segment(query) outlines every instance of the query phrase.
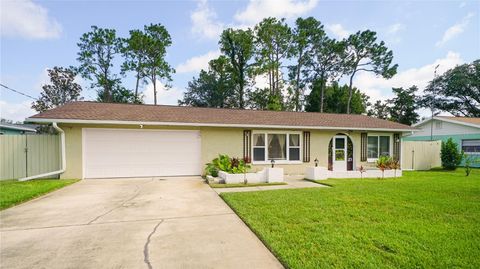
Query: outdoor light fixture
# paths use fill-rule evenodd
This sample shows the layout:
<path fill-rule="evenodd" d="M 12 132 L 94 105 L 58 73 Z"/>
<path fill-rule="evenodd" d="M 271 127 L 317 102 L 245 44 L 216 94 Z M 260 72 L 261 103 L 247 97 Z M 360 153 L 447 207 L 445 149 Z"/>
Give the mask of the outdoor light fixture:
<path fill-rule="evenodd" d="M 276 161 L 272 159 L 271 162 L 271 167 L 274 168 L 275 162 Z"/>
<path fill-rule="evenodd" d="M 400 139 L 398 137 L 395 142 L 399 143 L 400 141 Z"/>
<path fill-rule="evenodd" d="M 318 167 L 319 160 L 317 158 L 314 160 L 315 166 L 316 167 Z"/>

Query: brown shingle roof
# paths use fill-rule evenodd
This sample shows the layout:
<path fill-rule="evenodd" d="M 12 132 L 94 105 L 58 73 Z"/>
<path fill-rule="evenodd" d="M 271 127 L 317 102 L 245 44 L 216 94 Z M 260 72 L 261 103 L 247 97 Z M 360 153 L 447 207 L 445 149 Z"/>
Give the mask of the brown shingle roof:
<path fill-rule="evenodd" d="M 389 121 L 361 115 L 297 112 L 250 110 L 208 108 L 156 105 L 141 105 L 110 103 L 82 102 L 73 102 L 32 116 L 29 120 L 34 122 L 38 119 L 47 119 L 70 120 L 128 121 L 141 122 L 182 123 L 193 125 L 209 125 L 254 126 L 264 125 L 269 126 L 281 126 L 322 128 L 359 129 L 392 129 L 409 131 L 415 128 L 409 126 Z"/>
<path fill-rule="evenodd" d="M 445 116 L 437 116 L 437 117 L 460 122 L 472 124 L 479 125 L 480 127 L 480 118 L 478 117 L 463 117 Z"/>

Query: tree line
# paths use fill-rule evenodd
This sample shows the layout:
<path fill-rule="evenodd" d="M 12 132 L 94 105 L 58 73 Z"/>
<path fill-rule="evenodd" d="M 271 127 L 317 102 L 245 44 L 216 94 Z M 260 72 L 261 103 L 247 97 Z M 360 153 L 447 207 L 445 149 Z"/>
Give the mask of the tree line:
<path fill-rule="evenodd" d="M 369 30 L 356 32 L 343 40 L 337 40 L 327 35 L 321 22 L 312 17 L 297 19 L 292 29 L 285 20 L 270 17 L 263 20 L 251 29 L 236 29 L 230 28 L 223 31 L 218 42 L 222 55 L 218 58 L 210 61 L 208 69 L 203 71 L 188 84 L 187 91 L 179 104 L 197 106 L 247 108 L 276 110 L 311 111 L 325 112 L 338 111 L 338 106 L 342 105 L 341 112 L 346 113 L 365 113 L 369 98 L 353 87 L 354 76 L 360 72 L 369 72 L 388 79 L 397 73 L 397 65 L 393 63 L 393 52 L 387 48 L 383 41 L 378 41 L 375 32 Z M 254 80 L 260 76 L 267 78 L 267 86 L 259 89 Z M 348 77 L 349 83 L 346 88 L 337 84 L 342 77 Z M 337 104 L 333 107 L 327 105 L 331 101 L 328 96 L 345 102 Z M 309 96 L 304 95 L 310 90 Z"/>
<path fill-rule="evenodd" d="M 369 72 L 387 79 L 395 75 L 398 67 L 393 61 L 393 52 L 387 48 L 383 41 L 378 41 L 375 32 L 370 30 L 359 31 L 342 40 L 337 40 L 327 35 L 321 22 L 312 17 L 297 19 L 291 28 L 284 19 L 266 18 L 251 29 L 227 29 L 222 32 L 218 42 L 221 55 L 209 62 L 207 70 L 203 70 L 189 82 L 180 105 L 228 108 L 282 110 L 299 111 L 366 114 L 407 124 L 417 123 L 419 116 L 415 111 L 423 106 L 438 111 L 446 111 L 455 115 L 480 116 L 479 101 L 480 60 L 453 68 L 430 82 L 422 96 L 418 96 L 416 87 L 391 89 L 396 97 L 371 104 L 367 95 L 352 85 L 356 74 L 363 72 Z M 50 83 L 44 86 L 40 98 L 31 105 L 35 110 L 42 111 L 80 98 L 81 88 L 74 80 L 78 74 L 90 83 L 90 87 L 97 90 L 96 100 L 102 102 L 144 103 L 140 87 L 148 83 L 152 83 L 155 105 L 157 102 L 158 80 L 168 88 L 171 84 L 174 70 L 165 58 L 167 50 L 173 43 L 165 27 L 160 24 L 150 24 L 139 30 L 130 30 L 128 37 L 118 37 L 115 30 L 92 26 L 90 31 L 82 35 L 78 44 L 77 65 L 66 68 L 56 67 L 49 69 Z M 132 76 L 136 84 L 126 88 L 121 81 L 127 76 Z M 261 88 L 254 81 L 263 76 L 267 81 L 266 86 Z M 342 78 L 349 83 L 342 86 L 339 82 Z"/>
<path fill-rule="evenodd" d="M 172 75 L 175 71 L 165 59 L 167 49 L 172 43 L 170 35 L 164 26 L 160 24 L 144 25 L 143 30 L 131 30 L 128 37 L 118 37 L 115 29 L 108 29 L 92 26 L 90 31 L 82 35 L 77 45 L 79 50 L 77 54 L 77 65 L 68 67 L 55 67 L 48 70 L 51 83 L 42 87 L 43 91 L 38 101 L 32 103 L 32 108 L 40 112 L 67 102 L 80 99 L 81 86 L 74 81 L 77 74 L 89 82 L 91 88 L 97 91 L 96 101 L 101 102 L 136 103 L 143 103 L 143 96 L 139 90 L 142 85 L 149 83 L 153 84 L 154 103 L 157 104 L 157 90 L 159 81 L 167 88 L 171 87 Z M 122 79 L 128 75 L 134 75 L 135 84 L 133 90 L 123 86 Z M 120 66 L 115 65 L 120 62 Z"/>

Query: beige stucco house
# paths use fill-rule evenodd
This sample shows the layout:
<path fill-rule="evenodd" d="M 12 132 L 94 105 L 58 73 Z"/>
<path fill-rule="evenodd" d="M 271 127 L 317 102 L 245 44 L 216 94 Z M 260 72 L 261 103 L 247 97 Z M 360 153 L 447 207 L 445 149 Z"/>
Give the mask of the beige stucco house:
<path fill-rule="evenodd" d="M 247 110 L 143 105 L 85 102 L 74 102 L 30 117 L 26 121 L 41 124 L 52 124 L 62 135 L 64 161 L 61 178 L 100 178 L 203 175 L 205 165 L 219 154 L 227 154 L 233 157 L 244 158 L 251 162 L 253 171 L 257 171 L 269 165 L 273 159 L 277 167 L 283 167 L 286 174 L 304 174 L 306 166 L 312 166 L 317 158 L 319 165 L 334 171 L 356 170 L 360 165 L 373 167 L 375 160 L 382 155 L 389 155 L 400 159 L 402 134 L 414 130 L 409 126 L 362 115 Z"/>

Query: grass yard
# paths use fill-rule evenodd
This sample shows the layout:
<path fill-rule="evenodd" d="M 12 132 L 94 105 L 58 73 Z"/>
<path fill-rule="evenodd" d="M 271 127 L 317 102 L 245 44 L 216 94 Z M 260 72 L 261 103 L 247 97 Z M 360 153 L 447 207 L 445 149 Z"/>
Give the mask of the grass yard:
<path fill-rule="evenodd" d="M 287 183 L 282 182 L 278 182 L 276 183 L 249 183 L 245 184 L 241 183 L 230 184 L 216 183 L 209 183 L 210 187 L 215 188 L 226 188 L 245 187 L 251 187 L 266 186 L 283 185 L 287 185 Z"/>
<path fill-rule="evenodd" d="M 69 180 L 47 179 L 42 179 L 38 180 L 34 180 L 22 182 L 11 180 L 0 181 L 0 210 L 5 209 L 29 200 L 58 189 L 66 186 L 78 181 L 79 180 Z"/>
<path fill-rule="evenodd" d="M 465 177 L 463 168 L 453 172 L 436 171 L 412 172 L 404 171 L 404 177 L 395 179 L 336 179 L 321 181 L 334 186 L 329 188 L 296 189 L 241 193 L 222 193 L 222 197 L 252 229 L 286 267 L 293 268 L 480 268 L 480 169 L 475 169 L 469 177 Z"/>

